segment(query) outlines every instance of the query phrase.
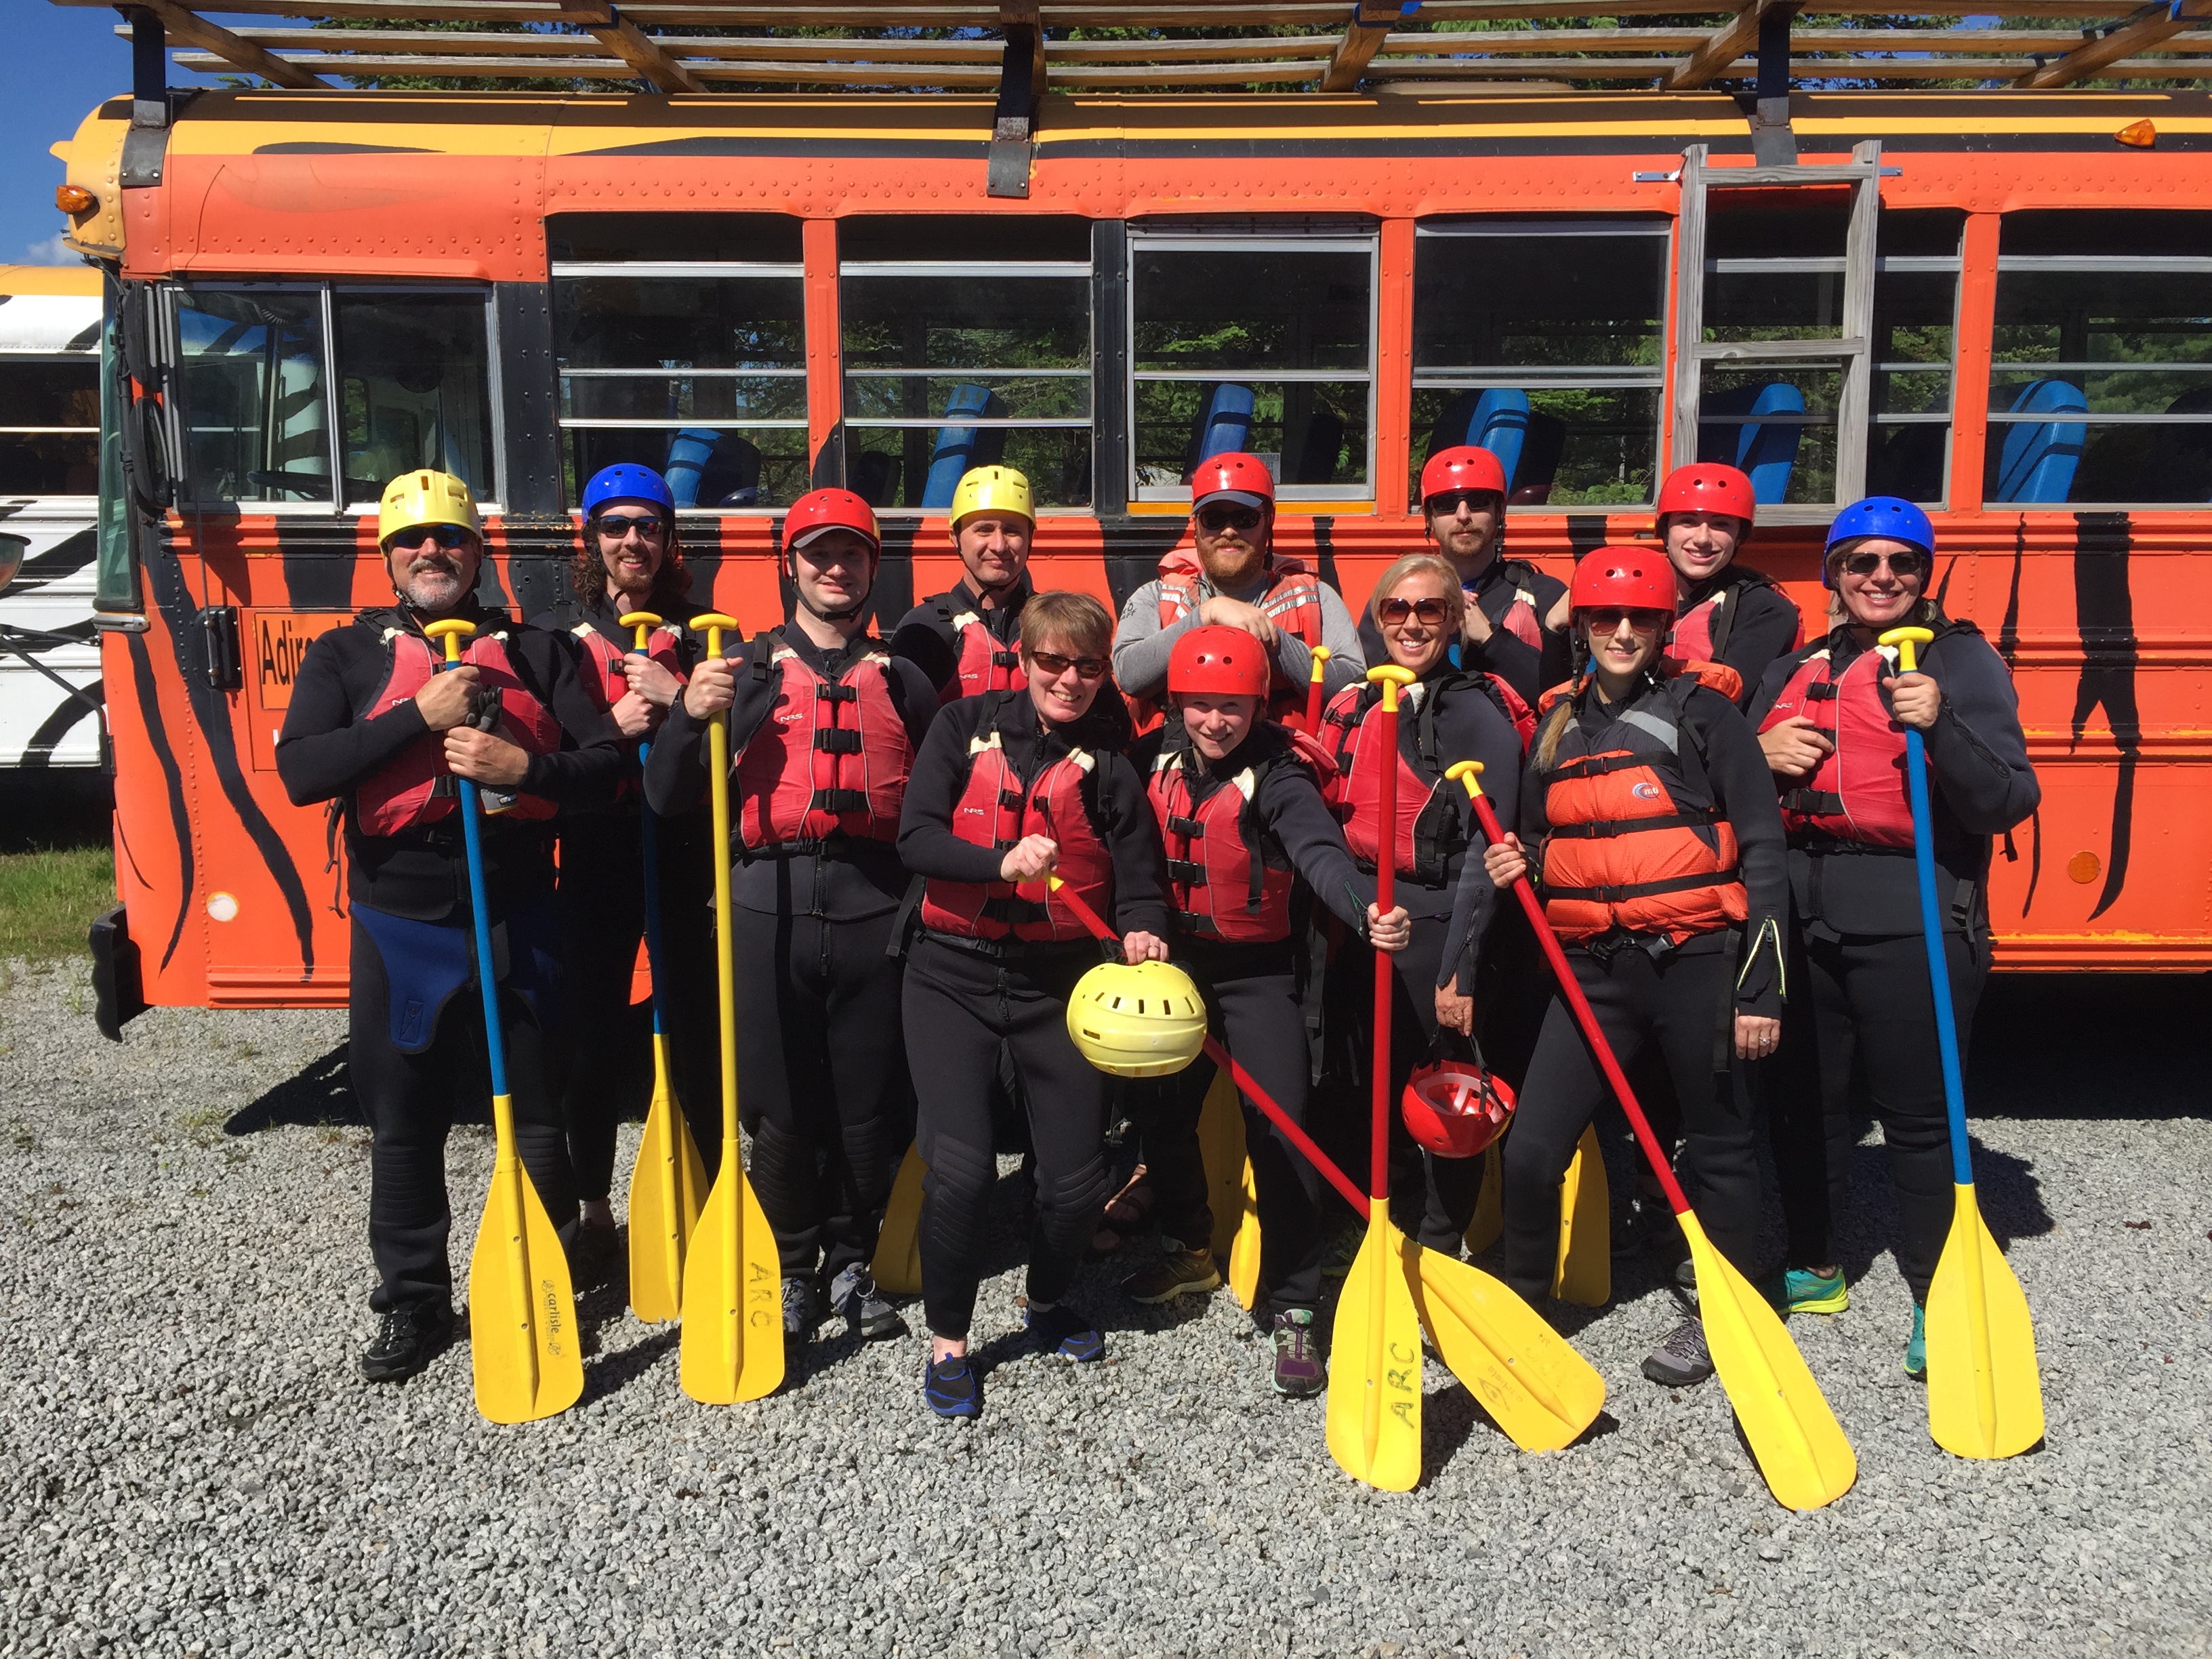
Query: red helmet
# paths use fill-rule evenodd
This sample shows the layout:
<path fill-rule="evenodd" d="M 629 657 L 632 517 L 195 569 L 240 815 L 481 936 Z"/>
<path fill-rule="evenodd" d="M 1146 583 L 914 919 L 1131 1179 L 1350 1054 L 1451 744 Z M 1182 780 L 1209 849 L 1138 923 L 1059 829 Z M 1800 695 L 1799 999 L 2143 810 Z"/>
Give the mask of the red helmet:
<path fill-rule="evenodd" d="M 1166 681 L 1169 694 L 1219 694 L 1266 696 L 1270 683 L 1270 665 L 1266 648 L 1250 632 L 1223 624 L 1192 628 L 1177 639 L 1172 649 Z"/>
<path fill-rule="evenodd" d="M 1749 524 L 1755 518 L 1755 500 L 1752 481 L 1742 471 L 1721 464 L 1700 463 L 1675 469 L 1666 477 L 1659 495 L 1656 512 L 1662 519 L 1669 513 L 1705 511 L 1730 514 Z"/>
<path fill-rule="evenodd" d="M 799 497 L 790 507 L 784 526 L 784 545 L 792 550 L 804 546 L 822 534 L 834 529 L 846 529 L 861 535 L 879 554 L 881 538 L 874 512 L 866 501 L 850 490 L 836 488 L 816 489 Z"/>
<path fill-rule="evenodd" d="M 1479 1066 L 1453 1060 L 1426 1063 L 1412 1073 L 1401 1097 L 1401 1115 L 1413 1138 L 1425 1149 L 1444 1158 L 1464 1158 L 1480 1153 L 1502 1133 L 1515 1108 L 1515 1095 L 1505 1083 Z"/>
<path fill-rule="evenodd" d="M 1604 546 L 1588 554 L 1577 564 L 1570 592 L 1571 613 L 1595 607 L 1611 606 L 1662 612 L 1672 618 L 1678 610 L 1675 571 L 1657 547 Z"/>
<path fill-rule="evenodd" d="M 1273 506 L 1276 483 L 1266 464 L 1256 455 L 1238 452 L 1228 452 L 1207 457 L 1194 469 L 1191 480 L 1194 507 L 1217 497 L 1225 497 L 1252 507 Z"/>
<path fill-rule="evenodd" d="M 1494 453 L 1473 446 L 1457 446 L 1437 451 L 1424 465 L 1420 480 L 1420 494 L 1424 503 L 1434 496 L 1460 490 L 1483 490 L 1504 497 L 1508 484 L 1502 465 Z"/>

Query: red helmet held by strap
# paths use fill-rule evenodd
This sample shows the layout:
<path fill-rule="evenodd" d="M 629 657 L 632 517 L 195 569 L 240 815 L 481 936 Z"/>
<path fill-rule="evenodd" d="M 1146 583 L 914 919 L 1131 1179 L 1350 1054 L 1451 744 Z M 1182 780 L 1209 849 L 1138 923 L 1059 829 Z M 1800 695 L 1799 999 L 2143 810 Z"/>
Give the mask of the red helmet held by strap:
<path fill-rule="evenodd" d="M 1271 664 L 1266 648 L 1253 635 L 1241 629 L 1224 625 L 1207 625 L 1188 629 L 1173 645 L 1166 684 L 1170 696 L 1187 694 L 1245 695 L 1265 697 L 1270 687 Z"/>
<path fill-rule="evenodd" d="M 1462 490 L 1488 491 L 1504 497 L 1507 492 L 1507 480 L 1501 463 L 1494 453 L 1474 446 L 1456 446 L 1437 451 L 1426 460 L 1420 477 L 1420 495 L 1425 505 L 1431 497 Z"/>
<path fill-rule="evenodd" d="M 1214 497 L 1226 495 L 1253 506 L 1273 506 L 1276 483 L 1266 464 L 1257 455 L 1239 452 L 1227 452 L 1207 457 L 1194 468 L 1191 480 L 1194 507 Z"/>
<path fill-rule="evenodd" d="M 1674 512 L 1711 512 L 1732 515 L 1749 525 L 1755 517 L 1755 499 L 1752 480 L 1738 468 L 1721 464 L 1699 463 L 1674 469 L 1665 479 L 1658 496 L 1656 512 L 1660 518 Z"/>
<path fill-rule="evenodd" d="M 1422 1146 L 1438 1156 L 1457 1158 L 1473 1157 L 1487 1148 L 1503 1132 L 1515 1108 L 1515 1096 L 1507 1084 L 1477 1064 L 1448 1060 L 1426 1064 L 1413 1071 L 1401 1095 L 1401 1113 L 1410 1134 Z"/>
<path fill-rule="evenodd" d="M 802 547 L 829 530 L 842 528 L 860 534 L 879 553 L 882 540 L 874 512 L 865 500 L 848 489 L 823 487 L 803 495 L 791 506 L 784 526 L 784 545 L 791 550 Z"/>
<path fill-rule="evenodd" d="M 1605 546 L 1591 551 L 1577 564 L 1570 592 L 1571 612 L 1577 614 L 1591 608 L 1616 606 L 1627 609 L 1662 612 L 1671 619 L 1677 612 L 1676 574 L 1662 552 L 1655 546 Z"/>

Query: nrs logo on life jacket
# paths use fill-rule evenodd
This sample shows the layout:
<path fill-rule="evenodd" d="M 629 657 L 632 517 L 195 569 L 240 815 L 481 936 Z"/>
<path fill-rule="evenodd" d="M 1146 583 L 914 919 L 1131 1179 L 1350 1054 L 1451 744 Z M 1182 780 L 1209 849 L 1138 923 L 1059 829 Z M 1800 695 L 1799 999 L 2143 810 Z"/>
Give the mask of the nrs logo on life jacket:
<path fill-rule="evenodd" d="M 353 792 L 355 824 L 368 836 L 387 836 L 438 822 L 457 811 L 459 787 L 446 763 L 442 733 L 432 732 L 420 737 Z M 535 692 L 519 678 L 507 647 L 507 626 L 489 623 L 465 642 L 459 660 L 478 669 L 478 705 L 496 697 L 496 734 L 533 755 L 556 752 L 562 735 L 558 723 Z M 366 612 L 356 625 L 380 628 L 386 653 L 386 673 L 378 688 L 356 713 L 357 719 L 371 720 L 410 701 L 441 668 L 444 656 L 416 631 L 386 623 L 392 611 Z M 503 815 L 528 821 L 550 817 L 556 810 L 553 802 L 520 793 Z"/>
<path fill-rule="evenodd" d="M 836 835 L 881 842 L 894 842 L 914 753 L 907 728 L 890 694 L 890 659 L 873 651 L 855 660 L 833 684 L 770 634 L 755 641 L 755 673 L 777 678 L 770 714 L 747 739 L 734 765 L 739 832 L 747 848 L 818 842 Z"/>
<path fill-rule="evenodd" d="M 1334 760 L 1317 741 L 1293 729 L 1273 724 L 1263 729 L 1262 757 L 1198 800 L 1190 777 L 1206 764 L 1194 749 L 1164 751 L 1156 761 L 1147 793 L 1162 830 L 1167 860 L 1167 890 L 1177 926 L 1186 933 L 1233 941 L 1273 942 L 1288 938 L 1294 871 L 1278 848 L 1270 850 L 1256 806 L 1262 781 L 1277 766 L 1304 766 L 1314 774 L 1317 790 L 1334 777 Z"/>
<path fill-rule="evenodd" d="M 1720 665 L 1662 663 L 1658 692 L 1638 698 L 1595 737 L 1587 736 L 1570 708 L 1552 760 L 1540 774 L 1549 836 L 1543 850 L 1540 889 L 1551 927 L 1569 943 L 1595 939 L 1615 930 L 1662 936 L 1674 942 L 1744 921 L 1748 913 L 1733 828 L 1717 808 L 1699 752 L 1699 739 L 1684 712 L 1691 694 L 1701 684 L 1733 700 L 1741 690 L 1741 677 Z M 1546 714 L 1579 694 L 1581 686 L 1556 688 L 1543 699 Z"/>

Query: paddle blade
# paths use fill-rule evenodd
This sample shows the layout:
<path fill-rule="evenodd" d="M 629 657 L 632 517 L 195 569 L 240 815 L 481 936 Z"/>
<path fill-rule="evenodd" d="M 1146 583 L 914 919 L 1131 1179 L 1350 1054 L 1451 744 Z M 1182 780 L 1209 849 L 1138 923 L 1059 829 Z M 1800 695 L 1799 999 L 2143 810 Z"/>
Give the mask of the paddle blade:
<path fill-rule="evenodd" d="M 1519 1448 L 1529 1451 L 1554 1450 L 1571 1443 L 1595 1419 L 1606 1398 L 1602 1377 L 1541 1316 L 1503 1282 L 1464 1262 L 1423 1248 L 1411 1289 L 1419 1317 L 1449 1368 Z"/>
<path fill-rule="evenodd" d="M 1694 1213 L 1685 1210 L 1678 1217 L 1695 1266 L 1699 1309 L 1715 1368 L 1769 1488 L 1780 1504 L 1799 1511 L 1823 1507 L 1849 1490 L 1856 1477 L 1856 1455 L 1809 1370 L 1773 1308 L 1710 1243 Z"/>
<path fill-rule="evenodd" d="M 1502 1150 L 1495 1142 L 1483 1152 L 1484 1167 L 1475 1212 L 1462 1237 L 1471 1255 L 1488 1249 L 1502 1234 Z"/>
<path fill-rule="evenodd" d="M 919 1243 L 919 1226 L 927 1168 L 916 1147 L 910 1147 L 898 1168 L 887 1203 L 871 1271 L 879 1289 L 890 1295 L 908 1296 L 919 1294 L 921 1288 Z"/>
<path fill-rule="evenodd" d="M 1218 1071 L 1205 1098 L 1200 1115 L 1198 1137 L 1207 1181 L 1208 1200 L 1212 1220 L 1212 1235 L 1208 1246 L 1217 1258 L 1230 1256 L 1241 1224 L 1243 1204 L 1241 1179 L 1247 1163 L 1243 1112 L 1237 1090 L 1226 1069 Z"/>
<path fill-rule="evenodd" d="M 1586 1126 L 1562 1184 L 1560 1198 L 1560 1239 L 1553 1289 L 1554 1297 L 1582 1306 L 1601 1307 L 1610 1298 L 1610 1200 L 1605 1168 L 1594 1127 Z"/>
<path fill-rule="evenodd" d="M 1229 1255 L 1229 1285 L 1240 1307 L 1249 1312 L 1255 1304 L 1261 1257 L 1261 1237 L 1257 1212 L 1255 1177 L 1249 1157 L 1243 1163 L 1239 1200 L 1241 1213 Z"/>
<path fill-rule="evenodd" d="M 1964 1458 L 1993 1459 L 2016 1455 L 2044 1438 L 2045 1423 L 2032 1320 L 2023 1291 L 1980 1216 L 1972 1184 L 1956 1186 L 1954 1221 L 1929 1292 L 1925 1310 L 1928 1402 L 1931 1437 L 1943 1449 Z"/>
<path fill-rule="evenodd" d="M 763 1397 L 781 1385 L 786 1368 L 781 1318 L 780 1260 L 766 1218 L 745 1176 L 737 1144 L 732 1137 L 725 1141 L 720 1170 L 702 1212 L 685 1265 L 678 1382 L 685 1395 L 705 1404 L 727 1404 Z"/>
<path fill-rule="evenodd" d="M 1421 1468 L 1422 1353 L 1418 1318 L 1410 1288 L 1407 1241 L 1389 1221 L 1386 1204 L 1372 1204 L 1367 1233 L 1346 1281 L 1335 1313 L 1326 1413 L 1326 1442 L 1335 1462 L 1355 1478 L 1384 1491 L 1409 1492 L 1419 1482 Z"/>
<path fill-rule="evenodd" d="M 495 1170 L 471 1254 L 468 1295 L 474 1392 L 478 1410 L 489 1421 L 513 1425 L 556 1415 L 574 1403 L 584 1389 L 572 1285 L 565 1250 L 525 1170 L 514 1163 Z"/>
<path fill-rule="evenodd" d="M 655 1085 L 629 1190 L 629 1267 L 630 1310 L 645 1322 L 661 1322 L 677 1318 L 681 1312 L 684 1264 L 696 1226 L 706 1188 L 702 1161 L 669 1086 L 665 1037 L 657 1033 L 653 1038 L 656 1066 Z"/>

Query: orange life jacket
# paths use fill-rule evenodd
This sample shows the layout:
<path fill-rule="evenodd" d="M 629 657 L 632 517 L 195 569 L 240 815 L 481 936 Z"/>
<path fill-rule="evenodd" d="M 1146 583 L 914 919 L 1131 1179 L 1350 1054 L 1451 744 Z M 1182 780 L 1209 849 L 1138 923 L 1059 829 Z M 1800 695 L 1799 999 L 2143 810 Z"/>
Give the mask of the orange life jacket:
<path fill-rule="evenodd" d="M 1030 780 L 1019 777 L 1004 756 L 1000 722 L 1014 693 L 995 692 L 983 712 L 969 747 L 967 775 L 954 806 L 950 828 L 958 839 L 1004 852 L 1032 833 L 1049 836 L 1058 845 L 1054 872 L 1098 916 L 1109 915 L 1113 888 L 1112 852 L 1102 830 L 1103 809 L 1095 805 L 1103 769 L 1114 757 L 1078 749 L 1045 763 Z M 939 932 L 984 939 L 1061 940 L 1091 937 L 1089 929 L 1056 890 L 1034 900 L 1020 896 L 1011 882 L 968 883 L 931 878 L 927 880 L 920 914 L 924 926 Z"/>
<path fill-rule="evenodd" d="M 1667 658 L 1685 663 L 1717 660 L 1725 651 L 1743 595 L 1751 588 L 1763 586 L 1783 592 L 1773 580 L 1757 570 L 1730 565 L 1725 578 L 1705 599 L 1678 616 L 1662 653 Z M 1785 653 L 1799 650 L 1804 643 L 1802 616 L 1792 601 L 1790 605 L 1797 623 Z"/>
<path fill-rule="evenodd" d="M 459 801 L 458 782 L 446 764 L 442 733 L 433 732 L 419 738 L 354 791 L 355 823 L 365 835 L 387 836 L 437 822 L 454 813 Z M 497 694 L 497 734 L 534 755 L 557 750 L 562 734 L 558 722 L 536 694 L 519 678 L 505 646 L 510 625 L 503 620 L 488 623 L 465 642 L 459 660 L 478 668 L 480 695 Z M 382 627 L 387 670 L 378 689 L 355 714 L 364 721 L 386 713 L 416 696 L 443 664 L 443 652 L 412 629 L 386 623 Z M 526 821 L 549 818 L 556 811 L 554 803 L 530 794 L 518 794 L 501 814 Z M 356 625 L 377 626 L 393 612 L 367 612 Z"/>
<path fill-rule="evenodd" d="M 779 681 L 767 714 L 745 743 L 734 764 L 739 832 L 747 848 L 820 842 L 836 834 L 883 842 L 894 842 L 914 753 L 907 729 L 890 692 L 890 659 L 878 650 L 857 658 L 835 684 L 826 680 L 771 631 L 756 637 L 752 672 L 763 681 L 774 674 Z"/>
<path fill-rule="evenodd" d="M 1289 937 L 1290 899 L 1297 872 L 1278 850 L 1271 856 L 1256 804 L 1263 780 L 1278 766 L 1303 766 L 1314 775 L 1318 789 L 1334 777 L 1334 761 L 1319 742 L 1294 728 L 1273 724 L 1264 731 L 1268 753 L 1195 802 L 1189 772 L 1206 764 L 1193 748 L 1163 751 L 1156 762 L 1147 793 L 1162 830 L 1167 860 L 1167 892 L 1176 924 L 1184 933 L 1232 941 L 1274 942 Z"/>
<path fill-rule="evenodd" d="M 1571 707 L 1590 679 L 1553 689 L 1541 701 L 1546 715 L 1562 702 L 1570 704 L 1553 759 L 1540 775 L 1549 832 L 1539 885 L 1550 925 L 1567 942 L 1594 939 L 1614 930 L 1662 936 L 1674 943 L 1746 920 L 1747 907 L 1733 828 L 1717 807 L 1703 764 L 1699 738 L 1684 712 L 1690 695 L 1700 684 L 1734 701 L 1742 685 L 1734 670 L 1711 663 L 1679 664 L 1661 659 L 1658 691 L 1639 696 L 1595 738 L 1585 736 Z"/>

